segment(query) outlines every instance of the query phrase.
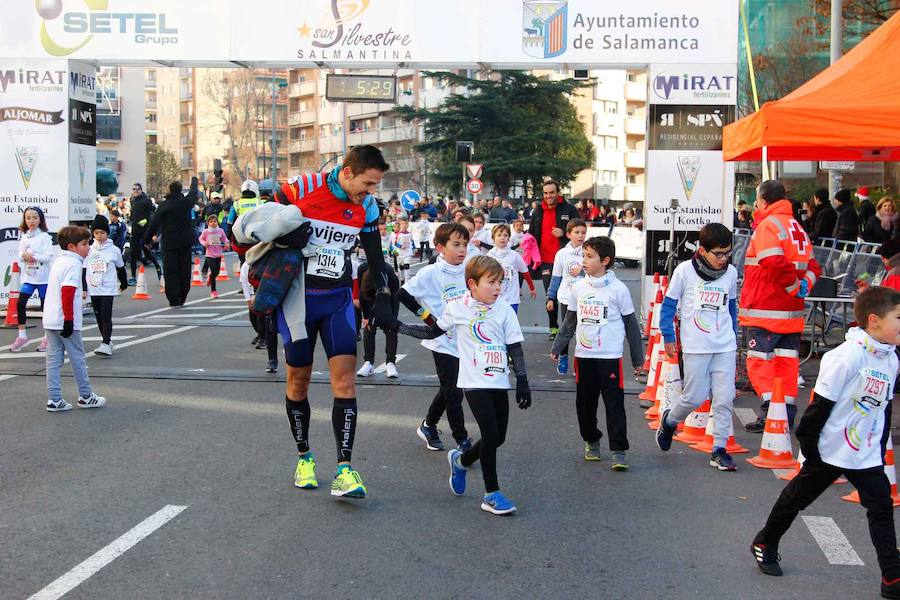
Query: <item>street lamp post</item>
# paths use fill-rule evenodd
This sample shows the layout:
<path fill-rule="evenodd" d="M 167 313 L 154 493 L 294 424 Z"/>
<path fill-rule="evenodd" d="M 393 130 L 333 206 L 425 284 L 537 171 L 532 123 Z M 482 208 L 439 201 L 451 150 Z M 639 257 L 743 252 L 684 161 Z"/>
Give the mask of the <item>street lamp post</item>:
<path fill-rule="evenodd" d="M 831 0 L 830 64 L 834 64 L 842 57 L 842 40 L 843 36 L 842 15 L 843 0 Z M 829 198 L 832 199 L 839 190 L 841 183 L 841 172 L 834 170 L 828 171 L 829 191 Z"/>

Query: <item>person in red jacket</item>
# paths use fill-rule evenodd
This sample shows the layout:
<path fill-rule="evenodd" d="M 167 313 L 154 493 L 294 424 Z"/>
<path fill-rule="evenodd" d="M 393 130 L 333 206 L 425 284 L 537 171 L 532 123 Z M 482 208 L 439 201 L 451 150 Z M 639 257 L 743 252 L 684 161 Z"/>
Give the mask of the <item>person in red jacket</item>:
<path fill-rule="evenodd" d="M 821 268 L 812 256 L 812 244 L 804 229 L 794 217 L 792 202 L 786 199 L 784 184 L 770 179 L 758 186 L 755 219 L 757 225 L 751 238 L 745 261 L 744 283 L 740 299 L 739 324 L 747 329 L 747 370 L 751 384 L 762 400 L 761 415 L 757 421 L 746 426 L 747 431 L 763 432 L 768 407 L 773 391 L 775 378 L 782 379 L 789 424 L 793 427 L 798 389 L 799 361 L 799 344 L 805 321 L 804 301 L 821 273 Z"/>

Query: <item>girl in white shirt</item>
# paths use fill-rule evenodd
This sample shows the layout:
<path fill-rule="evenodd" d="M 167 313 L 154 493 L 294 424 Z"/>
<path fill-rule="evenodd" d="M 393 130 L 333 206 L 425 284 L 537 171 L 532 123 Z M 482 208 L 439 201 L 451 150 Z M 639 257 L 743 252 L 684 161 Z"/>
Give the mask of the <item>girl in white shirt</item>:
<path fill-rule="evenodd" d="M 460 301 L 449 303 L 435 323 L 425 326 L 399 325 L 399 332 L 418 338 L 433 339 L 452 330 L 460 357 L 457 384 L 463 390 L 481 433 L 481 439 L 464 452 L 455 448 L 448 453 L 451 470 L 449 482 L 454 495 L 464 495 L 466 484 L 466 471 L 480 459 L 485 486 L 485 494 L 480 508 L 493 514 L 509 514 L 517 511 L 516 506 L 499 491 L 496 467 L 496 450 L 505 440 L 509 416 L 509 359 L 516 376 L 516 402 L 523 411 L 532 405 L 522 346 L 523 336 L 515 313 L 507 302 L 500 298 L 504 274 L 502 266 L 494 258 L 483 256 L 474 258 L 467 263 L 465 270 L 466 283 L 469 290 Z"/>
<path fill-rule="evenodd" d="M 530 294 L 532 299 L 536 298 L 535 287 L 530 273 L 521 255 L 509 249 L 510 229 L 505 223 L 494 226 L 492 233 L 494 246 L 487 254 L 497 260 L 504 269 L 504 276 L 501 297 L 508 302 L 517 314 L 520 300 L 521 283 L 523 279 L 527 282 Z"/>
<path fill-rule="evenodd" d="M 428 214 L 423 211 L 420 216 L 420 220 L 413 226 L 416 234 L 415 240 L 419 247 L 421 260 L 426 260 L 430 259 L 432 252 L 431 245 L 432 235 L 430 223 L 428 219 Z"/>
<path fill-rule="evenodd" d="M 54 255 L 52 239 L 47 230 L 46 218 L 40 208 L 34 206 L 26 209 L 23 214 L 23 218 L 19 228 L 21 232 L 19 243 L 18 255 L 21 266 L 21 284 L 17 306 L 18 320 L 18 336 L 9 349 L 13 352 L 19 352 L 28 342 L 26 327 L 27 316 L 26 314 L 27 304 L 34 292 L 38 292 L 41 306 L 43 310 L 49 276 L 51 259 Z M 47 338 L 43 336 L 37 349 L 40 353 L 47 350 Z"/>

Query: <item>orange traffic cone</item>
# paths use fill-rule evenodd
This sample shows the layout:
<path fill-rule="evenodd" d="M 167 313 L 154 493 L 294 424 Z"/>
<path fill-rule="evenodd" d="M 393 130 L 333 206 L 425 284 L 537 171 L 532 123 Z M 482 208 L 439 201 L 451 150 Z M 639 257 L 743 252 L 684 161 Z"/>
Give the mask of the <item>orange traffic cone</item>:
<path fill-rule="evenodd" d="M 685 426 L 683 432 L 675 435 L 674 440 L 688 444 L 693 444 L 702 442 L 710 419 L 711 403 L 707 398 L 697 409 L 688 415 L 684 422 Z"/>
<path fill-rule="evenodd" d="M 647 409 L 644 414 L 645 418 L 649 420 L 655 419 L 658 415 L 658 403 L 661 397 L 660 387 L 664 386 L 666 374 L 668 367 L 666 360 L 665 350 L 662 343 L 656 344 L 656 369 L 651 390 L 652 394 L 645 399 L 654 401 L 654 405 Z"/>
<path fill-rule="evenodd" d="M 239 259 L 238 255 L 236 255 L 236 259 L 233 264 L 233 276 L 238 277 L 240 277 L 240 273 L 242 264 L 241 263 Z"/>
<path fill-rule="evenodd" d="M 645 362 L 641 368 L 645 371 L 650 371 L 653 352 L 653 347 L 656 343 L 660 343 L 662 340 L 659 330 L 660 310 L 653 310 L 652 314 L 647 354 L 645 356 Z M 658 289 L 656 295 L 655 306 L 661 306 L 663 298 L 661 289 Z"/>
<path fill-rule="evenodd" d="M 888 478 L 890 485 L 891 495 L 894 507 L 900 506 L 900 495 L 898 492 L 893 445 L 891 436 L 889 435 L 887 441 L 887 446 L 885 454 L 885 462 L 884 471 Z M 860 503 L 859 492 L 855 490 L 848 495 L 841 498 L 844 500 L 850 502 Z"/>
<path fill-rule="evenodd" d="M 132 299 L 137 300 L 150 300 L 151 296 L 149 295 L 146 280 L 145 269 L 143 265 L 141 265 L 138 273 L 137 284 Z"/>
<path fill-rule="evenodd" d="M 221 266 L 219 274 L 216 278 L 216 281 L 228 281 L 230 278 L 228 274 L 228 266 L 225 254 L 223 254 L 221 258 Z"/>
<path fill-rule="evenodd" d="M 664 411 L 673 406 L 676 400 L 680 398 L 683 392 L 682 387 L 682 381 L 677 356 L 673 359 L 666 359 L 667 366 L 665 376 L 661 384 L 658 388 L 658 394 L 657 415 L 648 424 L 648 428 L 655 430 L 659 427 L 659 420 Z"/>
<path fill-rule="evenodd" d="M 660 367 L 665 358 L 665 353 L 663 344 L 661 339 L 656 339 L 652 346 L 651 359 L 649 368 L 649 372 L 645 389 L 638 397 L 642 400 L 654 400 L 656 393 L 656 387 L 658 384 Z"/>
<path fill-rule="evenodd" d="M 200 259 L 196 257 L 192 273 L 191 287 L 201 287 L 205 285 L 201 274 Z"/>
<path fill-rule="evenodd" d="M 18 263 L 13 261 L 11 267 L 11 277 L 8 289 L 8 301 L 6 317 L 3 326 L 5 328 L 17 328 L 19 324 L 18 321 L 18 311 L 17 307 L 19 295 L 19 291 L 21 286 L 20 279 L 20 271 Z"/>
<path fill-rule="evenodd" d="M 654 310 L 655 301 L 659 287 L 660 280 L 660 276 L 658 272 L 655 272 L 653 276 L 653 283 L 648 300 L 648 307 L 645 315 L 645 329 L 643 333 L 645 338 L 649 339 L 651 335 L 652 321 Z"/>
<path fill-rule="evenodd" d="M 713 409 L 709 413 L 703 440 L 690 446 L 692 449 L 707 453 L 712 453 L 714 442 L 715 422 Z M 725 449 L 728 454 L 736 454 L 749 453 L 749 450 L 737 443 L 734 437 L 734 431 L 733 422 L 729 420 L 729 431 Z"/>
<path fill-rule="evenodd" d="M 787 414 L 783 391 L 783 382 L 781 378 L 775 378 L 773 395 L 769 407 L 759 454 L 746 460 L 752 465 L 758 468 L 781 469 L 792 469 L 797 463 L 792 452 L 790 433 L 788 429 Z"/>

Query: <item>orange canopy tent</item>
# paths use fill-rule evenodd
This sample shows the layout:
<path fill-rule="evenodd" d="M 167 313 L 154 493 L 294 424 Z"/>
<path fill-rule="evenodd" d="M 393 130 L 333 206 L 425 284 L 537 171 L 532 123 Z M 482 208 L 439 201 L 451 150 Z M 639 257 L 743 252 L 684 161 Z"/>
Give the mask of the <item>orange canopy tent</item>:
<path fill-rule="evenodd" d="M 833 65 L 784 98 L 764 104 L 760 110 L 726 127 L 723 134 L 723 154 L 726 161 L 761 161 L 764 147 L 770 160 L 899 161 L 900 155 L 900 13 L 897 13 Z"/>

